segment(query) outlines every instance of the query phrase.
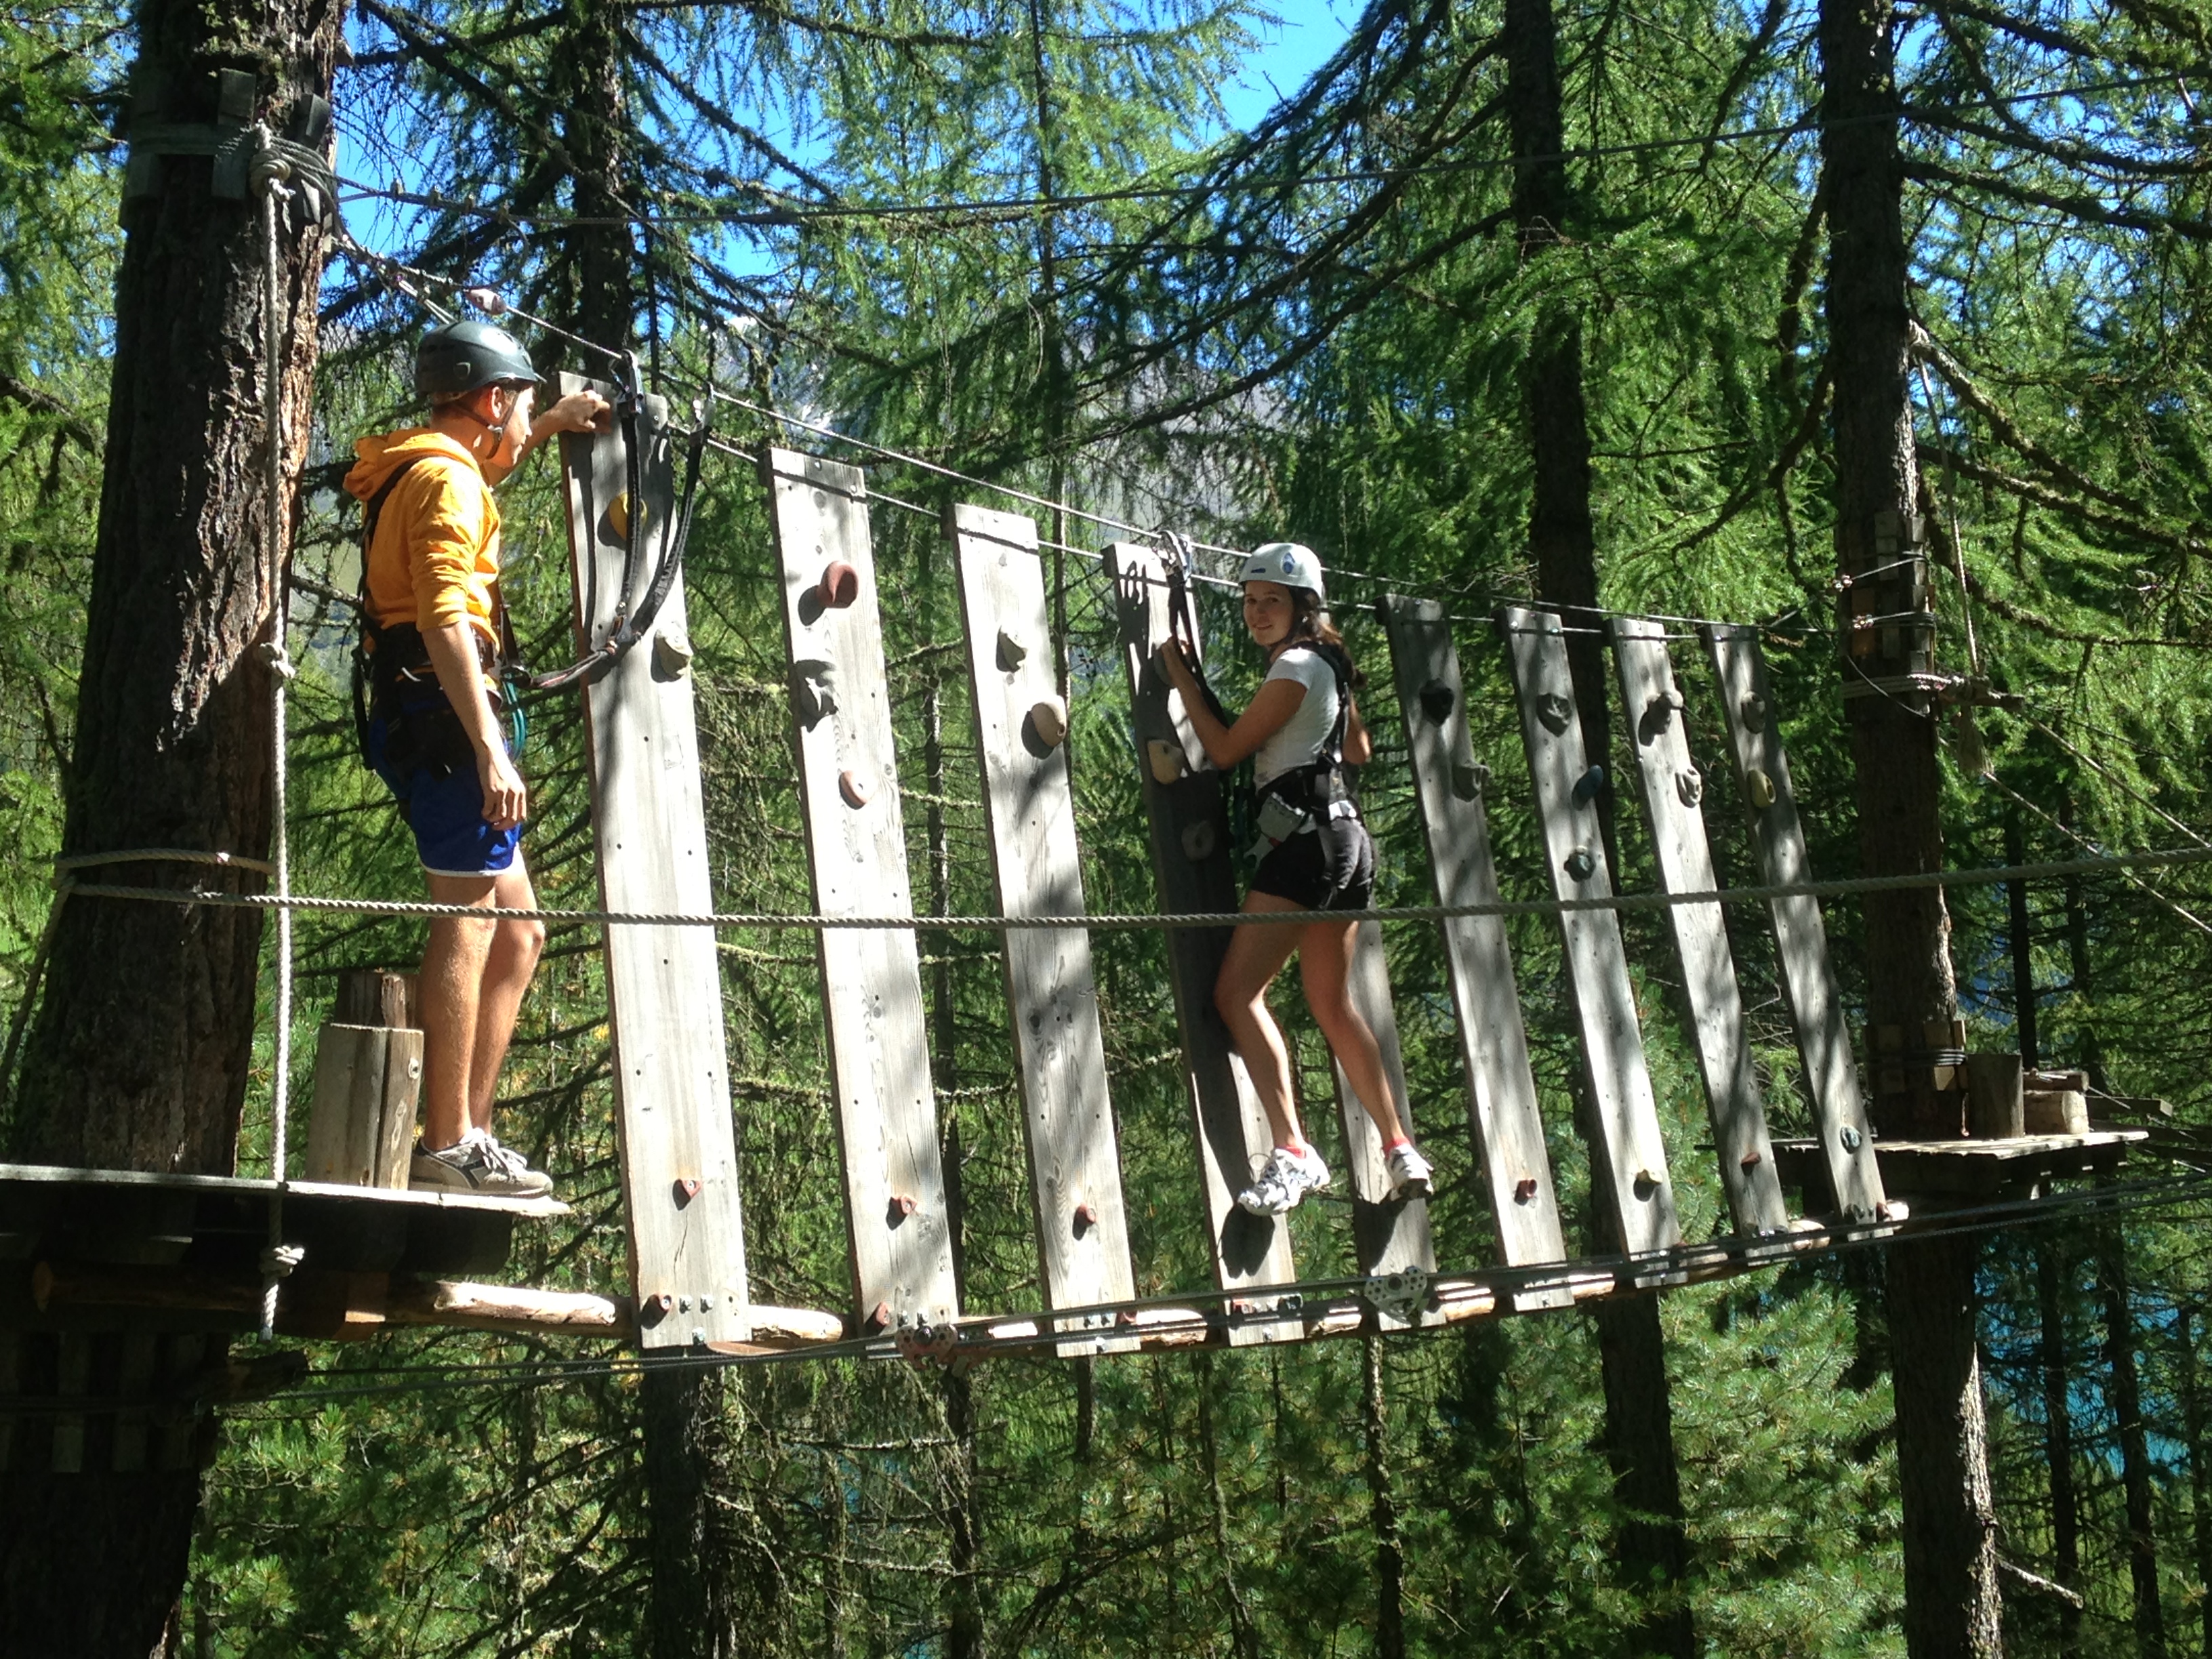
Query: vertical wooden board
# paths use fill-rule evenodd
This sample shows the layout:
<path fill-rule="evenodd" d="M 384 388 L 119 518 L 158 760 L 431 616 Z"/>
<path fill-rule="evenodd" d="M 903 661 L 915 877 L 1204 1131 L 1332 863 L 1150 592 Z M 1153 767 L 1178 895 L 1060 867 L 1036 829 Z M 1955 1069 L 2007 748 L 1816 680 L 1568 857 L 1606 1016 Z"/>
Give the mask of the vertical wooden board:
<path fill-rule="evenodd" d="M 189 1332 L 173 1336 L 167 1340 L 167 1359 L 161 1370 L 166 1385 L 163 1392 L 173 1399 L 191 1401 L 198 1396 L 192 1382 L 204 1360 L 209 1339 Z M 165 1417 L 160 1432 L 156 1467 L 166 1472 L 174 1472 L 191 1467 L 195 1458 L 198 1426 L 192 1406 L 175 1406 Z"/>
<path fill-rule="evenodd" d="M 641 1347 L 650 1350 L 749 1339 L 749 1301 L 718 952 L 711 927 L 619 926 L 604 930 L 621 1152 Z M 713 910 L 691 680 L 656 647 L 662 639 L 689 646 L 681 577 L 662 604 L 652 632 L 584 694 L 597 867 L 603 907 L 611 911 L 706 915 Z M 597 650 L 609 635 L 621 601 L 626 549 L 611 510 L 628 489 L 621 423 L 608 434 L 562 435 L 579 649 Z M 665 404 L 649 397 L 639 423 L 645 447 L 638 595 L 641 596 L 672 520 L 674 492 Z M 563 374 L 558 387 L 564 395 L 592 383 Z"/>
<path fill-rule="evenodd" d="M 15 1330 L 0 1329 L 0 1472 L 6 1472 L 15 1467 L 16 1430 L 18 1420 L 16 1398 L 21 1394 L 21 1349 L 25 1338 Z"/>
<path fill-rule="evenodd" d="M 1632 1257 L 1679 1244 L 1680 1233 L 1620 930 L 1613 910 L 1560 911 L 1559 920 L 1604 1166 L 1595 1183 L 1613 1210 L 1622 1249 Z M 1523 738 L 1543 831 L 1547 871 L 1555 896 L 1563 900 L 1607 897 L 1613 891 L 1559 618 L 1552 613 L 1506 606 L 1498 615 L 1516 683 Z"/>
<path fill-rule="evenodd" d="M 1769 908 L 1788 998 L 1831 1187 L 1839 1213 L 1861 1222 L 1879 1218 L 1886 1199 L 1848 1034 L 1841 994 L 1830 963 L 1820 902 L 1808 895 L 1771 899 Z M 1746 807 L 1763 881 L 1769 885 L 1796 884 L 1812 879 L 1810 862 L 1771 702 L 1770 685 L 1755 628 L 1707 624 L 1700 631 L 1716 672 L 1735 777 Z"/>
<path fill-rule="evenodd" d="M 405 1189 L 410 1182 L 410 1144 L 413 1139 L 422 1066 L 423 1033 L 417 1030 L 386 1027 L 386 1068 L 374 1184 L 389 1189 Z"/>
<path fill-rule="evenodd" d="M 1436 1264 L 1427 1199 L 1391 1201 L 1382 1139 L 1340 1064 L 1333 1063 L 1332 1071 L 1344 1140 L 1346 1176 L 1352 1199 L 1355 1256 L 1363 1274 L 1388 1274 L 1410 1268 L 1433 1273 Z M 1406 1076 L 1381 925 L 1371 921 L 1359 924 L 1349 979 L 1351 1000 L 1373 1031 L 1403 1127 L 1412 1135 L 1416 1127 Z M 1417 1310 L 1411 1317 L 1378 1309 L 1376 1317 L 1384 1329 L 1431 1322 L 1428 1312 Z"/>
<path fill-rule="evenodd" d="M 1035 522 L 1025 517 L 961 504 L 947 522 L 958 570 L 985 806 L 1000 915 L 1081 918 L 1085 909 L 1066 746 L 1066 712 L 1055 697 L 1054 656 Z M 1088 930 L 1073 928 L 1011 930 L 1002 936 L 1002 959 L 1016 1047 L 1047 1307 L 1065 1309 L 1126 1300 L 1135 1294 Z M 1060 1345 L 1062 1355 L 1135 1349 L 1138 1338 L 1094 1337 Z M 1110 1314 L 1055 1328 L 1111 1330 Z"/>
<path fill-rule="evenodd" d="M 1666 911 L 1678 954 L 1723 1184 L 1737 1231 L 1756 1236 L 1785 1227 L 1788 1218 L 1747 1034 L 1741 993 L 1720 903 L 1674 905 Z M 1660 887 L 1667 893 L 1708 892 L 1718 887 L 1702 815 L 1703 779 L 1689 748 L 1683 697 L 1674 681 L 1662 627 L 1647 619 L 1614 618 L 1611 626 L 1623 711 L 1636 757 L 1638 788 L 1651 834 Z"/>
<path fill-rule="evenodd" d="M 305 1180 L 362 1185 L 374 1184 L 381 1102 L 386 1087 L 386 1051 L 384 1027 L 325 1023 L 319 1030 L 304 1176 Z"/>
<path fill-rule="evenodd" d="M 1162 911 L 1168 914 L 1231 911 L 1238 905 L 1222 784 L 1156 659 L 1170 632 L 1166 578 L 1158 553 L 1137 544 L 1116 543 L 1106 550 L 1127 679 L 1152 855 Z M 1214 985 L 1231 938 L 1227 927 L 1168 929 L 1166 946 L 1218 1281 L 1224 1290 L 1294 1283 L 1296 1271 L 1284 1218 L 1251 1216 L 1234 1203 L 1272 1149 L 1270 1131 L 1240 1057 L 1213 1006 Z M 1295 1325 L 1233 1327 L 1231 1340 L 1286 1340 L 1300 1334 Z"/>
<path fill-rule="evenodd" d="M 864 480 L 860 470 L 771 447 L 765 459 L 772 518 L 781 561 L 794 733 L 815 907 L 824 915 L 913 915 Z M 942 1322 L 956 1316 L 957 1304 L 915 934 L 903 929 L 823 929 L 818 942 L 857 1305 L 864 1323 L 880 1308 L 891 1326 Z M 857 596 L 843 606 L 824 604 L 824 571 L 841 562 L 853 571 Z"/>
<path fill-rule="evenodd" d="M 1566 1249 L 1504 919 L 1486 915 L 1449 918 L 1441 922 L 1447 977 L 1468 1089 L 1469 1121 L 1503 1262 L 1516 1267 L 1562 1261 Z M 1437 902 L 1446 907 L 1495 903 L 1499 898 L 1483 799 L 1486 774 L 1474 762 L 1457 651 L 1443 608 L 1433 600 L 1389 595 L 1382 611 Z M 1517 1293 L 1514 1303 L 1522 1310 L 1568 1305 L 1572 1293 L 1563 1288 Z"/>

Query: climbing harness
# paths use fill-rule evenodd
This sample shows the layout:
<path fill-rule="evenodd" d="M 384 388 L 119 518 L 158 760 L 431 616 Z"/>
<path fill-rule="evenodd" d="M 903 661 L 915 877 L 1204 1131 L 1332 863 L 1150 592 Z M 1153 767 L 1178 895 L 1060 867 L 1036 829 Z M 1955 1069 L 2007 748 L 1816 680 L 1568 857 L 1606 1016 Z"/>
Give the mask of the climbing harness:
<path fill-rule="evenodd" d="M 1337 704 L 1334 722 L 1316 758 L 1310 763 L 1286 770 L 1258 787 L 1255 826 L 1273 845 L 1322 823 L 1358 816 L 1359 805 L 1346 778 L 1341 750 L 1347 731 L 1353 690 L 1353 677 L 1350 659 L 1341 647 L 1321 640 L 1295 642 L 1320 654 L 1329 665 L 1336 684 Z M 1263 854 L 1267 848 L 1255 845 L 1255 852 Z"/>

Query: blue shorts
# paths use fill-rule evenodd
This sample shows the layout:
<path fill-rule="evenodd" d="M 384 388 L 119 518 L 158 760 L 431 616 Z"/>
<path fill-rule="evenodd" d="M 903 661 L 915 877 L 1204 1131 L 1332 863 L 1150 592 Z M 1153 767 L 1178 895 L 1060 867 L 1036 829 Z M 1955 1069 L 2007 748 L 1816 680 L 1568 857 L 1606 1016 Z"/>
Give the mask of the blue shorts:
<path fill-rule="evenodd" d="M 460 765 L 441 776 L 434 767 L 419 767 L 403 777 L 384 763 L 388 729 L 381 715 L 370 717 L 367 754 L 371 764 L 389 787 L 415 836 L 420 863 L 428 874 L 463 877 L 497 875 L 512 867 L 520 840 L 521 825 L 495 830 L 484 817 L 481 785 L 475 765 Z"/>

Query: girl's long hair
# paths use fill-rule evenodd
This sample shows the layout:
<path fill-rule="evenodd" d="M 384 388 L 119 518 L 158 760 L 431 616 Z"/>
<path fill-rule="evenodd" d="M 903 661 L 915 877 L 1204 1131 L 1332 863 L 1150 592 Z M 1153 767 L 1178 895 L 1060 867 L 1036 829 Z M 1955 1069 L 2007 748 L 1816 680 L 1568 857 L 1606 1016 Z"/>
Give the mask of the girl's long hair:
<path fill-rule="evenodd" d="M 1292 604 L 1292 619 L 1282 648 L 1302 642 L 1327 647 L 1342 658 L 1348 684 L 1355 690 L 1365 689 L 1366 677 L 1356 665 L 1341 635 L 1311 590 L 1302 587 L 1289 588 Z"/>

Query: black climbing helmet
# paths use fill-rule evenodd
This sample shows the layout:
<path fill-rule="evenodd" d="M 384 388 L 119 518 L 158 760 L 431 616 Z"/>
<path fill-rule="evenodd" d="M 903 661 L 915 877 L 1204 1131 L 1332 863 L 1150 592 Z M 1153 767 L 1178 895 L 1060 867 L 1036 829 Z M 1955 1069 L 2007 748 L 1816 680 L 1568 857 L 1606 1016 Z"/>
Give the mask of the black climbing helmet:
<path fill-rule="evenodd" d="M 427 332 L 417 344 L 415 368 L 416 394 L 434 403 L 461 397 L 489 385 L 533 386 L 540 379 L 525 347 L 509 333 L 496 325 L 478 321 L 465 320 L 446 323 Z"/>

